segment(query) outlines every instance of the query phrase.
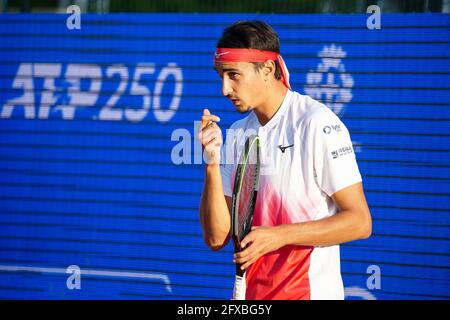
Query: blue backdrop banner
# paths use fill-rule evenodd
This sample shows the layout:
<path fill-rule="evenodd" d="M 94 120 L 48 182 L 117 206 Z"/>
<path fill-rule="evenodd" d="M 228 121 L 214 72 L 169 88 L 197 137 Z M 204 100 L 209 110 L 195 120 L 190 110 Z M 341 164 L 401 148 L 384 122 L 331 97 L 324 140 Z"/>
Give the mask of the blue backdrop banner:
<path fill-rule="evenodd" d="M 380 29 L 368 29 L 366 22 L 370 15 L 146 14 L 81 15 L 78 26 L 70 21 L 74 16 L 59 14 L 3 14 L 0 21 L 0 298 L 41 299 L 230 299 L 234 274 L 231 245 L 214 253 L 204 244 L 198 219 L 198 209 L 203 182 L 202 153 L 194 135 L 203 107 L 221 117 L 222 131 L 240 117 L 228 100 L 221 96 L 221 82 L 211 65 L 216 43 L 226 25 L 241 19 L 261 19 L 271 24 L 280 36 L 282 54 L 291 74 L 291 84 L 294 90 L 322 101 L 340 117 L 350 131 L 373 220 L 373 235 L 369 239 L 341 245 L 342 270 L 347 299 L 450 299 L 450 156 L 450 14 L 382 14 Z"/>

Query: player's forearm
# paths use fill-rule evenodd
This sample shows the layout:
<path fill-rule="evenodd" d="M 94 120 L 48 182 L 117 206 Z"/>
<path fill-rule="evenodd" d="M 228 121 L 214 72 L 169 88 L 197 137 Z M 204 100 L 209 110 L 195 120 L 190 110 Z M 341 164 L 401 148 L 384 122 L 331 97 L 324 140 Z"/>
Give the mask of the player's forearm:
<path fill-rule="evenodd" d="M 355 240 L 368 238 L 371 233 L 371 221 L 370 214 L 363 212 L 356 213 L 349 210 L 344 210 L 331 217 L 315 221 L 279 226 L 279 233 L 283 235 L 283 245 L 323 246 L 330 246 Z"/>
<path fill-rule="evenodd" d="M 218 165 L 206 165 L 205 170 L 205 180 L 200 207 L 200 219 L 203 231 L 204 239 L 208 246 L 214 250 L 217 250 L 223 247 L 227 243 L 230 230 L 230 215 L 224 195 L 222 187 L 222 182 L 220 173 L 220 169 Z"/>

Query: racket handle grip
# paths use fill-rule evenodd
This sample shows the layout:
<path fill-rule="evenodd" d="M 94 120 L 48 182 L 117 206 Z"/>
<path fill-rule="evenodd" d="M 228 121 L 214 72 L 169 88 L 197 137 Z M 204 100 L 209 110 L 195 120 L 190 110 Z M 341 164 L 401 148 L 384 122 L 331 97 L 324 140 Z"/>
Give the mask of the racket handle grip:
<path fill-rule="evenodd" d="M 235 280 L 233 292 L 233 300 L 245 300 L 246 296 L 246 281 L 245 274 L 242 276 L 236 275 L 235 278 Z"/>

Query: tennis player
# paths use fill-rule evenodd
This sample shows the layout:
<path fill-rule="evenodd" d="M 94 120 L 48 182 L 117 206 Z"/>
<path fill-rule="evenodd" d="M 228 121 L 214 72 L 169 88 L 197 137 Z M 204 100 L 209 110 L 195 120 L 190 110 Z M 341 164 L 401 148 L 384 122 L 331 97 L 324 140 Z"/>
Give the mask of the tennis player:
<path fill-rule="evenodd" d="M 259 189 L 252 230 L 242 241 L 244 250 L 234 255 L 234 261 L 246 270 L 246 299 L 344 299 L 344 290 L 340 267 L 339 244 L 370 237 L 372 227 L 371 217 L 364 193 L 361 178 L 348 129 L 329 108 L 307 96 L 292 91 L 289 81 L 289 74 L 281 56 L 278 36 L 270 26 L 260 21 L 240 21 L 226 28 L 218 42 L 214 58 L 214 67 L 222 80 L 222 92 L 232 103 L 239 113 L 249 113 L 246 117 L 234 123 L 228 131 L 225 146 L 223 142 L 218 117 L 204 109 L 198 138 L 210 159 L 205 166 L 205 179 L 200 208 L 200 218 L 205 241 L 212 250 L 219 250 L 228 243 L 230 236 L 230 212 L 233 181 L 242 144 L 236 131 L 254 130 L 261 138 L 261 160 L 262 164 Z M 232 162 L 223 160 L 229 157 L 229 150 L 233 150 Z"/>

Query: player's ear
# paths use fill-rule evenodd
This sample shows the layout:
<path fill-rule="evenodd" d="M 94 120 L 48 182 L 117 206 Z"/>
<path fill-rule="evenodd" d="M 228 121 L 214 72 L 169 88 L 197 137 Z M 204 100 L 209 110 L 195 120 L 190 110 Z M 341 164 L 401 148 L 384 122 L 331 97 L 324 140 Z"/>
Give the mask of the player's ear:
<path fill-rule="evenodd" d="M 265 79 L 270 77 L 270 76 L 275 74 L 276 66 L 274 61 L 272 60 L 268 60 L 264 62 L 264 65 L 262 69 L 262 72 Z"/>

